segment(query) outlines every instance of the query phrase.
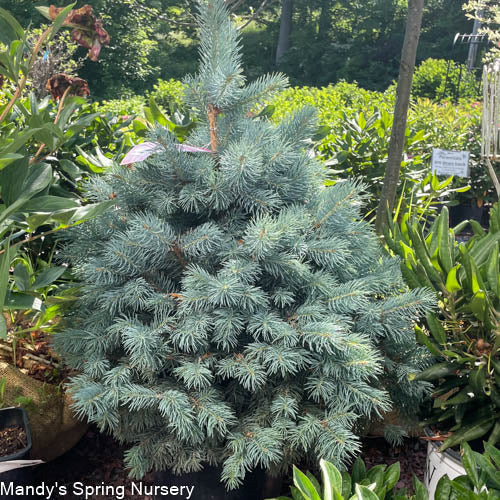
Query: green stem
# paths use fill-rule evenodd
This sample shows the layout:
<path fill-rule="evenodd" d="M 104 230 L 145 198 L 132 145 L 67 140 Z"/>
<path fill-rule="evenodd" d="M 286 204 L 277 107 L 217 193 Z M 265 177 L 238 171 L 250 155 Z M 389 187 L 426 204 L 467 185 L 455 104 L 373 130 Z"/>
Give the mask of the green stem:
<path fill-rule="evenodd" d="M 22 243 L 27 243 L 38 239 L 44 236 L 57 232 L 71 226 L 64 226 L 62 227 L 56 228 L 52 230 L 45 232 L 30 238 L 28 238 L 22 241 Z M 4 253 L 7 249 L 3 249 L 1 250 L 0 251 L 0 255 Z"/>

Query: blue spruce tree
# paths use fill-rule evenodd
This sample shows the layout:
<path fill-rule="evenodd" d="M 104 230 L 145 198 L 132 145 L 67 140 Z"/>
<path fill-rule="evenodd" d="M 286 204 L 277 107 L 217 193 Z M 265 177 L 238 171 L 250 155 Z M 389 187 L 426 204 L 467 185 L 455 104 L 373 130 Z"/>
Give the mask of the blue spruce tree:
<path fill-rule="evenodd" d="M 89 198 L 114 200 L 114 207 L 101 216 L 70 231 L 65 253 L 83 284 L 83 294 L 68 329 L 56 336 L 55 345 L 68 364 L 80 372 L 70 383 L 77 413 L 130 445 L 125 460 L 135 478 L 152 469 L 171 469 L 176 472 L 199 470 L 205 464 L 222 464 L 222 478 L 228 488 L 238 487 L 248 470 L 260 466 L 276 473 L 301 460 L 323 458 L 341 466 L 360 450 L 355 428 L 363 418 L 382 414 L 394 404 L 402 413 L 414 412 L 427 386 L 409 381 L 408 375 L 426 366 L 425 352 L 414 343 L 413 322 L 432 305 L 432 296 L 421 290 L 408 291 L 401 278 L 398 261 L 385 256 L 370 226 L 361 220 L 362 184 L 346 182 L 324 188 L 324 169 L 307 153 L 305 141 L 315 132 L 314 110 L 303 109 L 276 126 L 254 112 L 262 101 L 286 86 L 286 79 L 280 74 L 263 77 L 247 85 L 242 72 L 239 39 L 223 0 L 200 1 L 198 20 L 201 30 L 200 73 L 187 79 L 187 102 L 198 122 L 185 144 L 208 147 L 209 151 L 186 152 L 167 129 L 158 128 L 151 139 L 162 147 L 145 161 L 116 168 L 89 183 Z"/>

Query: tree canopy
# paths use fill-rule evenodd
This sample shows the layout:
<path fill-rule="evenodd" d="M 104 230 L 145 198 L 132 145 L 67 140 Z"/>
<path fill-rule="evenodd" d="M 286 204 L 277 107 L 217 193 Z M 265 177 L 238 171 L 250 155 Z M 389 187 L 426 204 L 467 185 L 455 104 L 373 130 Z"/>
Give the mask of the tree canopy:
<path fill-rule="evenodd" d="M 279 69 L 289 76 L 292 84 L 321 86 L 340 80 L 355 81 L 367 89 L 384 90 L 397 76 L 407 10 L 407 0 L 294 0 L 285 3 L 280 0 L 229 0 L 233 18 L 242 29 L 243 59 L 246 75 L 251 78 L 276 69 L 276 54 L 280 32 L 280 23 L 284 4 L 291 12 L 291 24 L 288 31 L 288 49 L 280 60 Z M 88 80 L 94 97 L 107 99 L 150 90 L 158 78 L 180 78 L 196 71 L 197 32 L 194 20 L 195 0 L 88 0 L 77 4 L 89 3 L 101 18 L 111 36 L 111 42 L 98 64 L 85 63 L 80 75 Z M 466 51 L 450 53 L 455 33 L 471 33 L 472 23 L 462 10 L 463 0 L 428 0 L 425 9 L 417 63 L 429 57 L 465 60 Z M 0 5 L 14 14 L 24 26 L 36 27 L 45 21 L 34 9 L 32 0 L 1 0 Z M 65 5 L 66 0 L 52 0 L 56 6 Z"/>

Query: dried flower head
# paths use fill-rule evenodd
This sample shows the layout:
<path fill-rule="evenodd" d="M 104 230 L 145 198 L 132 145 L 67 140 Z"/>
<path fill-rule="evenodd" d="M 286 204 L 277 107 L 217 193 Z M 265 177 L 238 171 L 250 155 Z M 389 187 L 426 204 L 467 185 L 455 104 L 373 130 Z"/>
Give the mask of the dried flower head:
<path fill-rule="evenodd" d="M 90 91 L 86 81 L 78 77 L 73 77 L 63 73 L 59 73 L 51 77 L 47 82 L 46 88 L 49 92 L 54 100 L 60 99 L 64 94 L 68 88 L 70 88 L 69 92 L 71 95 L 84 97 L 90 95 Z"/>
<path fill-rule="evenodd" d="M 101 46 L 109 44 L 110 39 L 109 35 L 102 26 L 102 21 L 94 15 L 92 7 L 87 4 L 79 9 L 71 10 L 62 25 L 68 26 L 73 28 L 71 35 L 73 40 L 83 47 L 89 49 L 89 58 L 93 61 L 97 61 L 101 50 Z M 51 5 L 49 8 L 49 15 L 51 19 L 55 19 L 62 9 Z"/>

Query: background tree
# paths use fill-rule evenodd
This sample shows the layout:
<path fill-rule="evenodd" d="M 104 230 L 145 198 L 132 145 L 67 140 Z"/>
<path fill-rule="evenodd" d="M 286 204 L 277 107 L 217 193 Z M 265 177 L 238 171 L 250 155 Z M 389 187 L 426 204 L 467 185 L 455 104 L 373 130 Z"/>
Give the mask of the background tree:
<path fill-rule="evenodd" d="M 280 27 L 277 47 L 276 52 L 276 65 L 279 66 L 284 56 L 290 47 L 290 37 L 292 32 L 293 12 L 293 0 L 282 0 L 282 4 L 280 20 Z"/>
<path fill-rule="evenodd" d="M 422 19 L 424 0 L 410 0 L 407 24 L 401 57 L 400 70 L 397 84 L 395 109 L 387 162 L 382 192 L 379 205 L 377 211 L 376 228 L 379 233 L 386 218 L 387 208 L 392 212 L 399 180 L 403 152 L 405 144 L 405 135 L 411 88 Z"/>
<path fill-rule="evenodd" d="M 242 34 L 244 70 L 247 76 L 254 77 L 276 68 L 277 48 L 280 53 L 280 69 L 288 74 L 293 85 L 326 85 L 342 79 L 356 81 L 364 88 L 383 91 L 397 78 L 399 65 L 399 48 L 403 43 L 407 5 L 407 0 L 292 0 L 284 0 L 230 0 L 233 18 L 240 27 L 245 25 Z M 87 79 L 99 98 L 112 98 L 151 90 L 158 77 L 179 79 L 196 69 L 197 31 L 193 21 L 194 0 L 88 0 L 96 12 L 103 12 L 111 35 L 111 45 L 98 67 L 87 65 L 81 75 Z M 463 0 L 428 0 L 424 9 L 421 39 L 416 63 L 431 57 L 438 59 L 452 57 L 461 62 L 465 61 L 466 51 L 458 50 L 451 54 L 452 43 L 455 33 L 471 33 L 472 23 L 461 10 Z M 31 12 L 32 4 L 31 0 L 0 0 L 0 4 L 21 19 L 25 27 L 31 21 L 36 28 L 43 20 Z M 281 19 L 285 21 L 282 42 L 289 44 L 286 51 L 279 42 Z M 64 1 L 54 0 L 59 7 Z"/>
<path fill-rule="evenodd" d="M 487 35 L 490 43 L 489 48 L 485 57 L 485 61 L 491 61 L 500 56 L 500 4 L 495 0 L 470 0 L 463 6 L 471 19 L 477 19 L 482 24 L 479 33 Z"/>

